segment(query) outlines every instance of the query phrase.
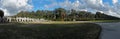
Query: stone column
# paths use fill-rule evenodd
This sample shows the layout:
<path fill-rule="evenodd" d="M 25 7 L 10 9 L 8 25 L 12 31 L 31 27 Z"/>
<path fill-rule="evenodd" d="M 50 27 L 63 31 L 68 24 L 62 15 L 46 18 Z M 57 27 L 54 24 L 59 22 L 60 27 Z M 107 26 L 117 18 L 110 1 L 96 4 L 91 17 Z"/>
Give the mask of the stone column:
<path fill-rule="evenodd" d="M 11 22 L 11 18 L 8 18 L 9 22 Z"/>

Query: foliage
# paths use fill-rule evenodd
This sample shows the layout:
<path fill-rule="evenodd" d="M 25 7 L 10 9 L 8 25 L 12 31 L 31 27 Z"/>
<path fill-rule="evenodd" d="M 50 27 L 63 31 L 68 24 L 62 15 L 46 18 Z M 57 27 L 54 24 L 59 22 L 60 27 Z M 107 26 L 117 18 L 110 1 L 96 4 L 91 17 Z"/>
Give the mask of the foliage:
<path fill-rule="evenodd" d="M 24 17 L 37 18 L 42 18 L 55 21 L 83 21 L 96 20 L 119 20 L 120 18 L 108 15 L 105 14 L 100 12 L 96 12 L 96 14 L 90 13 L 92 12 L 82 11 L 77 11 L 73 9 L 69 10 L 65 10 L 64 8 L 56 8 L 56 9 L 52 11 L 48 10 L 37 10 L 36 12 L 34 11 L 30 12 L 26 11 L 22 11 L 18 13 L 15 17 Z"/>
<path fill-rule="evenodd" d="M 4 13 L 1 9 L 0 11 L 0 17 L 2 18 L 4 15 Z"/>
<path fill-rule="evenodd" d="M 66 14 L 66 10 L 62 8 L 57 8 L 59 9 L 55 9 L 54 11 L 56 15 L 56 19 L 61 19 L 61 21 L 65 21 L 64 20 Z"/>

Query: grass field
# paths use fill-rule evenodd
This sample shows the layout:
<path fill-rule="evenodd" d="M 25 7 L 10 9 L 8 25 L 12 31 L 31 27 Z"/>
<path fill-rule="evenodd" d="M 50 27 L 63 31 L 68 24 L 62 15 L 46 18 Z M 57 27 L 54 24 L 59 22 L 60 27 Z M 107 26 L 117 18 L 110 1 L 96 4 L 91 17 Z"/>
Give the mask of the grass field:
<path fill-rule="evenodd" d="M 111 22 L 109 23 L 116 22 L 120 22 L 120 20 L 90 20 L 93 22 L 102 22 L 104 23 L 109 22 L 107 23 Z"/>
<path fill-rule="evenodd" d="M 43 21 L 39 22 L 41 21 L 35 22 L 21 22 L 19 23 L 30 24 L 70 24 L 83 23 L 109 23 L 116 22 L 120 22 L 120 20 L 92 20 L 88 21 L 51 21 L 41 22 Z"/>
<path fill-rule="evenodd" d="M 82 23 L 68 24 L 28 24 L 14 23 L 2 23 L 4 24 L 0 24 L 0 39 L 98 39 L 101 29 L 101 27 L 99 25 L 90 23 Z"/>

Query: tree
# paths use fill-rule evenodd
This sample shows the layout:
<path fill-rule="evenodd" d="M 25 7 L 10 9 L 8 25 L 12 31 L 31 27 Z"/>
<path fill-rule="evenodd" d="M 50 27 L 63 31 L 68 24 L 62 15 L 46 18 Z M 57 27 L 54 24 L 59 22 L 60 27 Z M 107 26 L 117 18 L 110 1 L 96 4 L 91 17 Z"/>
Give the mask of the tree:
<path fill-rule="evenodd" d="M 96 18 L 100 20 L 116 20 L 120 19 L 120 18 L 113 16 L 108 15 L 100 12 L 96 12 L 95 18 Z"/>
<path fill-rule="evenodd" d="M 64 20 L 66 14 L 66 10 L 63 8 L 58 8 L 53 11 L 56 13 L 56 18 L 61 19 L 61 21 L 65 21 Z"/>
<path fill-rule="evenodd" d="M 76 13 L 77 14 L 76 10 L 72 9 L 71 10 L 72 20 L 75 21 L 76 21 L 76 15 L 77 17 Z"/>
<path fill-rule="evenodd" d="M 56 9 L 52 11 L 48 10 L 37 10 L 36 12 L 34 11 L 28 12 L 30 11 L 22 11 L 17 14 L 16 17 L 24 17 L 37 18 L 42 18 L 55 21 L 61 20 L 62 21 L 77 21 L 75 20 L 79 21 L 83 20 L 81 21 L 95 20 L 95 19 L 100 20 L 111 20 L 112 19 L 113 20 L 120 19 L 120 18 L 108 15 L 105 14 L 100 12 L 96 12 L 96 14 L 92 14 L 91 12 L 83 11 L 77 11 L 73 9 L 69 10 L 65 10 L 64 8 L 56 8 Z M 4 16 L 4 12 L 2 11 L 0 11 L 1 18 L 2 17 Z M 2 13 L 1 14 L 1 12 L 2 12 Z"/>
<path fill-rule="evenodd" d="M 95 17 L 97 19 L 101 19 L 101 12 L 96 12 Z"/>
<path fill-rule="evenodd" d="M 4 13 L 1 9 L 0 11 L 0 17 L 3 18 L 4 14 Z"/>

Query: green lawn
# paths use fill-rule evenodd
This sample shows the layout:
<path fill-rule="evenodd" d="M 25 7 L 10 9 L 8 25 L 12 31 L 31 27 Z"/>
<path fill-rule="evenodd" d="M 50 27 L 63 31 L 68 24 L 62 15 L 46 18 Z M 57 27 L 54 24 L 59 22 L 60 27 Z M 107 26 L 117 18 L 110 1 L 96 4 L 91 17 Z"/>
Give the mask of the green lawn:
<path fill-rule="evenodd" d="M 7 23 L 3 24 L 0 24 L 0 39 L 98 39 L 101 29 L 101 27 L 99 25 L 90 23 L 83 23 L 69 24 L 27 24 L 13 23 Z"/>
<path fill-rule="evenodd" d="M 52 21 L 40 22 L 21 22 L 19 23 L 30 24 L 75 24 L 78 23 L 76 24 L 81 23 L 109 23 L 116 22 L 120 22 L 120 20 L 92 20 L 88 21 Z"/>
<path fill-rule="evenodd" d="M 109 23 L 116 22 L 120 22 L 120 20 L 92 20 L 90 21 L 97 22 L 105 22 L 103 23 L 107 22 L 111 22 Z"/>

